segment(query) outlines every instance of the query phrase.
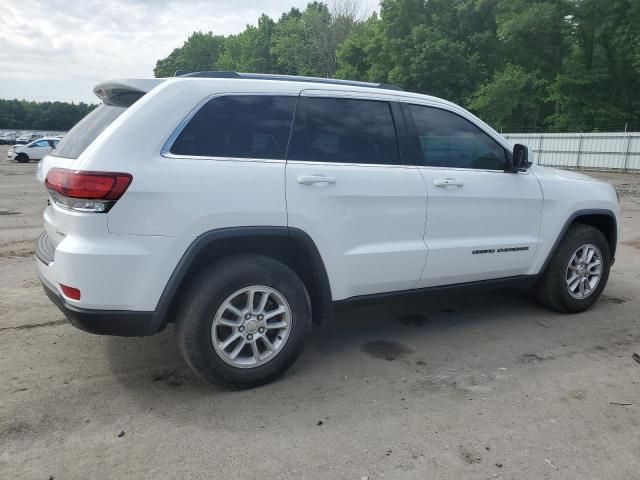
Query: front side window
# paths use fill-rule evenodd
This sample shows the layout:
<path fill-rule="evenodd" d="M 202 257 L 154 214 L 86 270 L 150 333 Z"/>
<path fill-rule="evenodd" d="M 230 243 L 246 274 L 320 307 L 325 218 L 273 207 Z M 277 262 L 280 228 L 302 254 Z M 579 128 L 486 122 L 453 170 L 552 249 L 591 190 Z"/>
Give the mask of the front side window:
<path fill-rule="evenodd" d="M 427 166 L 480 169 L 491 170 L 506 170 L 506 150 L 493 139 L 469 121 L 451 112 L 437 108 L 414 105 L 408 105 L 413 118 L 422 155 L 421 164 Z"/>
<path fill-rule="evenodd" d="M 49 147 L 49 143 L 47 141 L 43 140 L 35 142 L 30 146 L 35 147 Z"/>
<path fill-rule="evenodd" d="M 289 160 L 296 160 L 342 163 L 377 164 L 400 164 L 398 144 L 390 106 L 387 102 L 381 101 L 335 98 L 303 97 L 296 120 L 290 149 Z"/>
<path fill-rule="evenodd" d="M 185 127 L 179 134 L 170 149 L 171 154 L 190 156 L 272 159 L 284 159 L 290 132 L 293 115 L 297 98 L 292 96 L 240 95 L 216 97 L 209 101 L 193 116 Z"/>

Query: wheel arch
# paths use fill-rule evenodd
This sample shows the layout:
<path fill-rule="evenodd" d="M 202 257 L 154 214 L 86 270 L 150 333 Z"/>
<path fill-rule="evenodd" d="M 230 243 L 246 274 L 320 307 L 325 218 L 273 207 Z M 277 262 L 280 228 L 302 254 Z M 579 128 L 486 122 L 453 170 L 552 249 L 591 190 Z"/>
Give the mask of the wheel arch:
<path fill-rule="evenodd" d="M 332 296 L 328 276 L 322 259 L 318 250 L 310 236 L 301 230 L 287 227 L 234 227 L 213 230 L 202 234 L 191 243 L 178 263 L 164 289 L 154 313 L 154 319 L 149 328 L 151 334 L 160 331 L 172 320 L 181 297 L 192 279 L 199 271 L 217 260 L 229 255 L 241 253 L 261 254 L 279 260 L 293 270 L 302 279 L 310 295 L 313 315 L 312 320 L 314 324 L 320 325 L 331 319 L 333 311 Z"/>
<path fill-rule="evenodd" d="M 570 227 L 575 224 L 580 224 L 589 225 L 601 231 L 605 236 L 608 242 L 611 254 L 611 260 L 615 258 L 617 242 L 617 220 L 614 212 L 607 209 L 583 209 L 572 213 L 565 222 L 539 273 L 541 273 L 545 271 L 550 261 Z"/>

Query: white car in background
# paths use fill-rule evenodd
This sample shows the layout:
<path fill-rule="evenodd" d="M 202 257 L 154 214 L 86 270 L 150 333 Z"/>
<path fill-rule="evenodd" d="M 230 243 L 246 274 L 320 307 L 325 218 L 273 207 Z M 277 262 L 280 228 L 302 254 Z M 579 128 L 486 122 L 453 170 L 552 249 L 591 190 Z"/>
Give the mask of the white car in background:
<path fill-rule="evenodd" d="M 26 145 L 16 145 L 10 148 L 7 155 L 9 160 L 15 160 L 21 163 L 26 163 L 32 160 L 40 160 L 50 153 L 61 139 L 56 137 L 44 137 L 46 138 L 41 138 Z"/>
<path fill-rule="evenodd" d="M 17 136 L 17 132 L 6 132 L 1 135 L 0 136 L 0 145 L 9 144 L 14 144 L 16 140 Z"/>
<path fill-rule="evenodd" d="M 35 133 L 27 132 L 23 132 L 16 138 L 15 143 L 18 144 L 26 144 L 43 136 Z"/>

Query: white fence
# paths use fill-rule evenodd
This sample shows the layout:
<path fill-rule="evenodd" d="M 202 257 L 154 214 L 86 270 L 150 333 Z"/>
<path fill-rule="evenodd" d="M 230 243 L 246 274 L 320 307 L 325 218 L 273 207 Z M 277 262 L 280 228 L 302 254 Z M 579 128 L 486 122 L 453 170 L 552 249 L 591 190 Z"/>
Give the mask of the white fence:
<path fill-rule="evenodd" d="M 640 172 L 640 133 L 556 133 L 534 134 L 503 134 L 512 144 L 520 143 L 528 146 L 534 162 L 542 165 L 574 169 L 613 170 L 628 172 Z"/>

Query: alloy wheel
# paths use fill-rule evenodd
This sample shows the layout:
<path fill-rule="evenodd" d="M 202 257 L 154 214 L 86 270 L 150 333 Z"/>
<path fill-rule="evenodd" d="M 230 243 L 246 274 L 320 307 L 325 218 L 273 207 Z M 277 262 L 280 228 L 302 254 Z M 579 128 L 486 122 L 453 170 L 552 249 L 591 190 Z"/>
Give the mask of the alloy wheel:
<path fill-rule="evenodd" d="M 586 244 L 581 246 L 573 253 L 567 266 L 565 278 L 566 285 L 568 292 L 573 298 L 581 300 L 590 296 L 596 289 L 600 281 L 602 274 L 602 255 L 598 247 L 592 244 Z"/>
<path fill-rule="evenodd" d="M 216 313 L 211 328 L 211 337 L 214 348 L 222 360 L 235 367 L 242 368 L 252 368 L 262 365 L 274 358 L 282 349 L 286 343 L 291 329 L 291 308 L 282 294 L 273 288 L 255 285 L 238 290 L 226 299 Z"/>

